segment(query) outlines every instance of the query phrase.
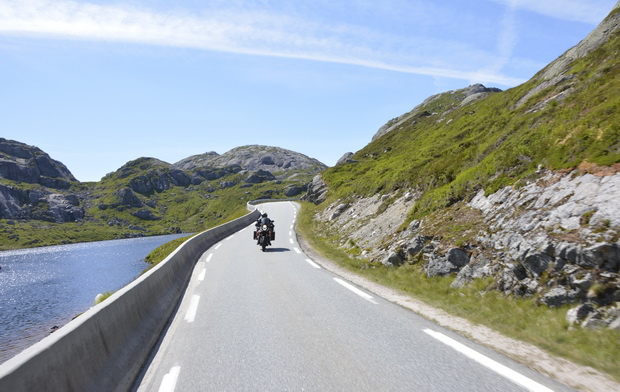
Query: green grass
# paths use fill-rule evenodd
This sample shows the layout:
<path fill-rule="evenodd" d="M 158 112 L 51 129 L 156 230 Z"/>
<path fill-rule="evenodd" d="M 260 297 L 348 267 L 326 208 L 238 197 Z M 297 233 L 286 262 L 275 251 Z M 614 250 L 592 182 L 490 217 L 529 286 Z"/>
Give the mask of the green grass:
<path fill-rule="evenodd" d="M 191 234 L 190 236 L 182 237 L 175 239 L 163 244 L 152 251 L 146 256 L 145 261 L 152 265 L 156 265 L 162 261 L 185 241 L 192 237 Z"/>
<path fill-rule="evenodd" d="M 536 77 L 527 83 L 448 112 L 454 94 L 446 93 L 444 98 L 435 100 L 426 107 L 415 109 L 437 114 L 408 121 L 401 127 L 374 140 L 353 156 L 357 163 L 335 166 L 324 171 L 323 178 L 330 188 L 328 204 L 338 199 L 346 200 L 351 197 L 390 193 L 398 190 L 411 189 L 421 192 L 422 196 L 409 216 L 409 220 L 421 218 L 430 213 L 472 196 L 481 189 L 491 193 L 504 186 L 514 184 L 532 177 L 539 165 L 552 170 L 574 169 L 584 161 L 603 166 L 620 162 L 620 68 L 618 61 L 619 34 L 615 34 L 605 45 L 574 64 L 571 72 L 574 78 L 539 92 L 518 108 L 516 104 L 524 95 L 539 83 Z M 568 89 L 571 93 L 563 100 L 540 106 L 540 111 L 531 109 Z"/>
<path fill-rule="evenodd" d="M 324 226 L 312 219 L 318 207 L 308 203 L 302 203 L 302 208 L 297 221 L 297 230 L 320 254 L 353 272 L 383 285 L 396 289 L 456 316 L 465 318 L 476 324 L 485 325 L 509 337 L 534 344 L 550 353 L 599 370 L 620 381 L 620 343 L 620 332 L 608 330 L 593 331 L 578 328 L 570 329 L 565 319 L 567 308 L 559 308 L 555 309 L 539 306 L 531 299 L 507 297 L 494 290 L 485 291 L 493 283 L 489 280 L 479 280 L 461 289 L 449 287 L 455 277 L 426 277 L 420 264 L 397 267 L 387 267 L 354 257 L 337 247 L 340 239 L 324 231 Z"/>

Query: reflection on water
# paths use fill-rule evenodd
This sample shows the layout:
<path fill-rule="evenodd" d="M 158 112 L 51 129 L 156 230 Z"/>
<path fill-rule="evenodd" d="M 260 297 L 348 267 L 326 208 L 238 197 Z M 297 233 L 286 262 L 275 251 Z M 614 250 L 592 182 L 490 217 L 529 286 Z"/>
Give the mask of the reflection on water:
<path fill-rule="evenodd" d="M 187 234 L 172 235 L 65 245 L 0 252 L 0 363 L 4 362 L 24 349 L 48 335 L 52 327 L 64 325 L 78 314 L 83 312 L 93 305 L 95 296 L 99 293 L 118 290 L 133 280 L 148 266 L 144 261 L 145 256 L 153 249 L 164 243 Z"/>

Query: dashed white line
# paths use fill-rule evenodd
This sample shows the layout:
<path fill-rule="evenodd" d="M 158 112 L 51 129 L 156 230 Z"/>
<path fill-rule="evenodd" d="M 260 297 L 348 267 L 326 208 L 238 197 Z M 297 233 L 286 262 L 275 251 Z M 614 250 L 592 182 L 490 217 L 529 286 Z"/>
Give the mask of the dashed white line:
<path fill-rule="evenodd" d="M 372 303 L 377 304 L 379 304 L 375 301 L 374 301 L 373 297 L 363 291 L 343 280 L 338 278 L 333 278 L 335 281 L 356 294 Z"/>
<path fill-rule="evenodd" d="M 294 244 L 294 243 L 293 239 L 289 239 L 290 243 L 293 244 Z"/>
<path fill-rule="evenodd" d="M 289 236 L 292 236 L 292 231 L 289 231 Z"/>
<path fill-rule="evenodd" d="M 206 262 L 210 262 L 211 259 L 213 255 L 213 253 L 210 253 L 207 257 Z"/>
<path fill-rule="evenodd" d="M 158 391 L 161 392 L 174 392 L 176 385 L 177 380 L 180 372 L 180 366 L 175 366 L 171 368 L 170 372 L 165 375 Z"/>
<path fill-rule="evenodd" d="M 301 250 L 296 247 L 294 247 L 295 252 L 299 254 L 303 253 L 301 251 Z"/>
<path fill-rule="evenodd" d="M 188 322 L 190 323 L 194 321 L 197 312 L 198 304 L 200 299 L 200 295 L 194 295 L 191 300 L 190 303 L 189 307 L 187 311 L 184 319 Z"/>
<path fill-rule="evenodd" d="M 231 240 L 234 236 L 234 234 L 232 235 L 227 238 L 226 237 L 226 241 Z"/>
<path fill-rule="evenodd" d="M 321 269 L 321 267 L 317 264 L 311 260 L 309 259 L 305 259 L 310 265 L 314 267 L 314 268 Z"/>
<path fill-rule="evenodd" d="M 457 351 L 510 380 L 524 387 L 530 391 L 541 392 L 552 392 L 552 390 L 534 381 L 511 369 L 489 358 L 441 333 L 428 329 L 422 330 L 434 338 L 451 347 Z"/>
<path fill-rule="evenodd" d="M 217 250 L 220 246 L 221 248 L 222 243 L 217 244 L 214 248 L 214 250 Z"/>
<path fill-rule="evenodd" d="M 204 281 L 206 274 L 206 269 L 203 269 L 198 278 L 200 282 L 201 281 Z"/>

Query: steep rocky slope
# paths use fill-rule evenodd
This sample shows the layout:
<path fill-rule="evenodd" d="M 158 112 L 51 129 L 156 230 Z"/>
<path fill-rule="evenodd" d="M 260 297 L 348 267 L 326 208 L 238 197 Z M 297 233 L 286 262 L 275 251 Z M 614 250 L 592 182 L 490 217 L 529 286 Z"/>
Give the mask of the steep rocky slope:
<path fill-rule="evenodd" d="M 610 15 L 586 38 L 524 84 L 504 92 L 478 85 L 433 96 L 407 114 L 392 120 L 379 130 L 369 145 L 354 154 L 346 154 L 338 165 L 315 177 L 305 198 L 321 206 L 315 220 L 328 224 L 326 232 L 336 236 L 342 249 L 367 261 L 367 265 L 395 268 L 405 265 L 421 265 L 426 276 L 453 276 L 455 288 L 477 279 L 491 279 L 488 290 L 498 290 L 510 296 L 531 297 L 540 303 L 552 307 L 573 304 L 568 314 L 568 321 L 588 327 L 620 329 L 620 155 L 620 12 L 617 4 Z"/>

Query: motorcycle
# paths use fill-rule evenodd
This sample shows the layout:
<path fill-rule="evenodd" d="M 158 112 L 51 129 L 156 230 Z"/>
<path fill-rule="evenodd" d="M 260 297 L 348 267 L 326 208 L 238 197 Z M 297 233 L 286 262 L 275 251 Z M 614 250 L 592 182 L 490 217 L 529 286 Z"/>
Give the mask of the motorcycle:
<path fill-rule="evenodd" d="M 262 251 L 265 251 L 266 247 L 271 245 L 271 241 L 275 240 L 274 221 L 271 221 L 271 225 L 263 224 L 256 226 L 256 230 L 253 233 L 253 239 L 257 240 L 257 244 L 260 246 Z"/>

